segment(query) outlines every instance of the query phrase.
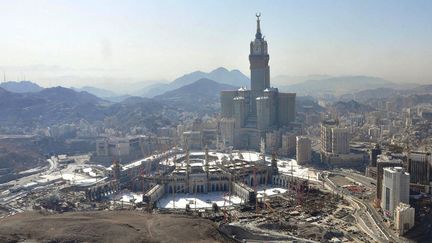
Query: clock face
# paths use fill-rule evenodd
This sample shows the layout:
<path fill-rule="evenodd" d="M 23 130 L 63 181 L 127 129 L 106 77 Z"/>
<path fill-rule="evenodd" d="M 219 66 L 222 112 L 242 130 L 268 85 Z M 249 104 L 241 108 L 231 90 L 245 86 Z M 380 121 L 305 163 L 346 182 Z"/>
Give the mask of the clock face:
<path fill-rule="evenodd" d="M 261 45 L 257 44 L 255 45 L 254 45 L 253 49 L 255 54 L 256 54 L 260 53 L 261 49 Z"/>

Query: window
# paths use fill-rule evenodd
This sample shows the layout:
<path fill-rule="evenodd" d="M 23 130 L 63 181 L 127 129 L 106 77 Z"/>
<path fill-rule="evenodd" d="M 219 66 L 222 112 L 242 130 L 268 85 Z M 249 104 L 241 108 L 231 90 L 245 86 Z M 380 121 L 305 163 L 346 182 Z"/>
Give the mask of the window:
<path fill-rule="evenodd" d="M 390 210 L 390 189 L 386 187 L 385 190 L 386 188 L 385 201 L 385 210 Z"/>

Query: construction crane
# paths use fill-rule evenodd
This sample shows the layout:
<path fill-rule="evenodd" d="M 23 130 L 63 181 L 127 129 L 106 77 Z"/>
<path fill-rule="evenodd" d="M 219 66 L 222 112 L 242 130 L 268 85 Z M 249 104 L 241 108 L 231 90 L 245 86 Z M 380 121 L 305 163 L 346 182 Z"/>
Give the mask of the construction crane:
<path fill-rule="evenodd" d="M 271 205 L 269 201 L 265 201 L 266 210 L 268 211 L 269 209 L 271 214 L 272 214 L 276 211 L 271 207 Z"/>
<path fill-rule="evenodd" d="M 256 197 L 255 204 L 256 213 L 260 212 L 259 211 L 258 206 L 258 200 L 257 195 L 258 197 L 257 191 L 257 187 L 256 170 L 256 165 L 254 165 L 253 172 L 253 186 L 255 197 Z"/>

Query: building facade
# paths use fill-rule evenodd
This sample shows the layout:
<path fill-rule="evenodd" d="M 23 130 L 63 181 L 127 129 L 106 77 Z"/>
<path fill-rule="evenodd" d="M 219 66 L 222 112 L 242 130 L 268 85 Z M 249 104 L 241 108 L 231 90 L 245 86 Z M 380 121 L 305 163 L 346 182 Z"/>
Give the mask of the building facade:
<path fill-rule="evenodd" d="M 296 141 L 296 151 L 297 161 L 299 165 L 304 165 L 302 164 L 310 163 L 312 158 L 311 153 L 311 141 L 309 138 L 301 136 L 297 136 Z"/>
<path fill-rule="evenodd" d="M 234 133 L 232 137 L 230 133 L 227 138 L 233 137 L 233 147 L 240 149 L 258 149 L 261 137 L 265 137 L 266 132 L 272 131 L 288 125 L 295 120 L 295 93 L 280 93 L 277 88 L 270 87 L 270 71 L 269 62 L 268 45 L 261 32 L 259 15 L 257 15 L 257 29 L 254 40 L 250 44 L 250 53 L 249 57 L 251 76 L 250 90 L 243 87 L 237 90 L 231 91 L 221 91 L 221 111 L 222 119 L 234 119 Z M 226 139 L 227 143 L 230 140 Z"/>
<path fill-rule="evenodd" d="M 348 128 L 333 128 L 331 129 L 332 137 L 332 153 L 335 154 L 349 154 L 350 150 L 349 144 L 350 138 L 350 134 Z"/>
<path fill-rule="evenodd" d="M 402 203 L 401 203 L 396 207 L 395 212 L 395 228 L 396 230 L 399 235 L 403 235 L 410 229 L 414 226 L 415 222 L 415 209 L 408 204 Z"/>
<path fill-rule="evenodd" d="M 407 154 L 408 166 L 408 170 L 411 176 L 410 180 L 412 189 L 418 191 L 426 193 L 431 193 L 432 181 L 432 168 L 431 170 L 432 162 L 432 156 L 430 152 L 413 151 Z"/>
<path fill-rule="evenodd" d="M 382 191 L 382 195 L 381 208 L 386 212 L 387 216 L 392 217 L 397 206 L 401 203 L 409 204 L 409 183 L 410 177 L 409 173 L 405 172 L 402 167 L 390 167 L 384 169 Z"/>
<path fill-rule="evenodd" d="M 397 158 L 393 158 L 392 156 L 386 154 L 382 154 L 377 156 L 377 165 L 376 169 L 377 173 L 376 178 L 377 182 L 376 191 L 376 195 L 375 204 L 380 207 L 382 196 L 382 190 L 384 169 L 390 167 L 399 167 L 403 166 L 403 162 L 402 160 Z"/>

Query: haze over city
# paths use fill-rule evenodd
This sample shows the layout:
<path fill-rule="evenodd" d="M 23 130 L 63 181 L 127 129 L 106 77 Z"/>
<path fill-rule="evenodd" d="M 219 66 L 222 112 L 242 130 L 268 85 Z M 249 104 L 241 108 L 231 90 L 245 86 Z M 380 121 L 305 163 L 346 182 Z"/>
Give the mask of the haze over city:
<path fill-rule="evenodd" d="M 395 82 L 428 84 L 432 82 L 432 47 L 432 2 L 426 1 L 318 1 L 205 1 L 198 4 L 194 1 L 3 1 L 1 5 L 0 26 L 4 38 L 0 38 L 0 72 L 4 72 L 7 80 L 30 80 L 46 87 L 61 85 L 79 87 L 89 85 L 114 89 L 118 83 L 170 81 L 184 74 L 199 70 L 208 72 L 221 66 L 248 74 L 248 49 L 246 44 L 252 37 L 250 33 L 254 30 L 253 14 L 260 11 L 263 15 L 264 34 L 272 44 L 269 50 L 273 54 L 271 58 L 272 76 L 286 75 L 290 76 L 323 75 L 337 76 L 352 75 L 376 76 Z"/>
<path fill-rule="evenodd" d="M 193 1 L 10 1 L 0 3 L 0 74 L 0 233 L 0 242 L 115 242 L 126 243 L 149 242 L 301 242 L 430 243 L 432 238 L 432 54 L 432 3 L 425 1 Z"/>

